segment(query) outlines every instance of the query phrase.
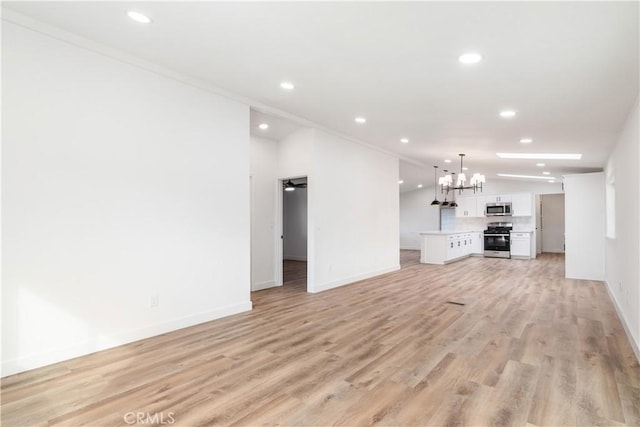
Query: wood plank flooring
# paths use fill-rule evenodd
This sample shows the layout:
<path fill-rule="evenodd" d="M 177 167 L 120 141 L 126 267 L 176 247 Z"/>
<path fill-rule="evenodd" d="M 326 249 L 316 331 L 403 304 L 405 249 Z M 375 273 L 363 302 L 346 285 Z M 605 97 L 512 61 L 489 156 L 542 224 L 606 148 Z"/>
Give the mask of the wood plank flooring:
<path fill-rule="evenodd" d="M 640 368 L 602 282 L 565 280 L 562 255 L 544 255 L 532 261 L 471 258 L 446 266 L 420 265 L 416 251 L 401 251 L 403 270 L 319 294 L 306 294 L 304 280 L 296 280 L 289 285 L 252 294 L 255 310 L 6 378 L 1 382 L 1 417 L 3 426 L 44 425 L 125 426 L 135 412 L 147 416 L 137 425 L 170 423 L 182 426 L 219 425 L 277 425 L 304 426 L 352 425 L 597 426 L 640 426 Z"/>
<path fill-rule="evenodd" d="M 306 291 L 307 269 L 307 261 L 287 260 L 283 260 L 283 285 L 286 286 L 292 285 L 295 286 L 299 286 L 300 291 Z"/>

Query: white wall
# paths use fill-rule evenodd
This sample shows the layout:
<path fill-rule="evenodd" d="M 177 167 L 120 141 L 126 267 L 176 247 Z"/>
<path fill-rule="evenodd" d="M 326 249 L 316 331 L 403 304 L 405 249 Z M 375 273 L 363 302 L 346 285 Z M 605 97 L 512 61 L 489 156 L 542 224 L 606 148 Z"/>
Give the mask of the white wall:
<path fill-rule="evenodd" d="M 605 238 L 605 274 L 607 285 L 629 334 L 635 346 L 636 354 L 640 359 L 640 288 L 640 251 L 639 247 L 640 237 L 640 211 L 639 207 L 640 193 L 640 152 L 639 148 L 640 132 L 638 100 L 636 101 L 607 163 L 606 172 L 607 177 L 614 178 L 616 195 L 615 208 L 615 238 Z"/>
<path fill-rule="evenodd" d="M 312 175 L 313 159 L 313 149 L 314 129 L 308 128 L 301 128 L 278 142 L 278 162 L 277 169 L 278 177 L 282 179 L 289 178 L 297 178 Z"/>
<path fill-rule="evenodd" d="M 604 280 L 604 176 L 603 172 L 564 176 L 565 196 L 565 217 L 569 220 L 565 222 L 565 274 L 567 278 L 590 280 Z"/>
<path fill-rule="evenodd" d="M 249 107 L 4 21 L 2 27 L 2 208 L 2 374 L 7 375 L 250 309 L 249 258 Z M 150 308 L 150 297 L 159 296 L 159 307 Z"/>
<path fill-rule="evenodd" d="M 431 192 L 420 190 L 401 193 L 399 197 L 400 215 L 400 222 L 399 226 L 400 234 L 400 249 L 408 249 L 419 250 L 421 242 L 419 233 L 422 231 L 438 230 L 440 210 L 439 206 L 431 206 L 430 204 L 433 199 L 433 186 Z"/>
<path fill-rule="evenodd" d="M 279 142 L 278 173 L 280 178 L 307 176 L 308 240 L 308 251 L 307 288 L 309 292 L 318 292 L 391 271 L 399 268 L 399 200 L 397 184 L 399 163 L 396 157 L 354 142 L 337 137 L 316 129 L 301 129 Z"/>
<path fill-rule="evenodd" d="M 283 259 L 301 261 L 307 261 L 307 188 L 297 188 L 293 191 L 283 191 Z"/>
<path fill-rule="evenodd" d="M 276 213 L 276 193 L 278 189 L 277 165 L 278 143 L 269 139 L 250 137 L 251 175 L 251 290 L 258 290 L 276 286 L 275 273 L 275 255 L 274 245 L 279 237 L 276 233 L 275 219 Z"/>
<path fill-rule="evenodd" d="M 277 176 L 281 180 L 293 178 L 307 177 L 307 208 L 308 212 L 307 219 L 307 290 L 313 289 L 314 283 L 315 260 L 313 255 L 315 251 L 315 240 L 313 230 L 313 218 L 310 213 L 311 208 L 312 192 L 310 188 L 313 184 L 313 167 L 314 140 L 315 130 L 310 128 L 301 128 L 278 142 Z M 282 286 L 282 260 L 284 256 L 283 240 L 278 238 L 275 247 L 275 281 L 278 286 Z M 283 211 L 284 193 L 280 187 L 276 195 L 276 222 L 277 236 L 284 235 L 283 222 Z"/>
<path fill-rule="evenodd" d="M 420 249 L 420 241 L 419 232 L 437 230 L 439 225 L 439 208 L 429 205 L 434 197 L 434 186 L 417 190 L 400 193 L 400 244 L 402 249 Z M 487 178 L 487 182 L 482 193 L 477 195 L 491 195 L 530 192 L 536 194 L 545 194 L 562 193 L 562 183 L 533 182 Z M 498 221 L 494 218 L 456 218 L 455 228 L 461 230 L 485 230 L 487 222 Z M 530 218 L 513 217 L 508 220 L 515 224 L 513 229 L 530 230 L 535 228 L 535 215 Z M 445 197 L 438 191 L 438 198 L 441 202 Z M 464 195 L 473 195 L 473 192 L 466 191 Z"/>
<path fill-rule="evenodd" d="M 313 292 L 327 289 L 387 272 L 399 269 L 399 197 L 398 188 L 399 162 L 397 157 L 343 139 L 315 129 L 313 177 L 309 184 L 309 208 L 315 240 L 315 260 L 314 283 L 309 290 Z"/>

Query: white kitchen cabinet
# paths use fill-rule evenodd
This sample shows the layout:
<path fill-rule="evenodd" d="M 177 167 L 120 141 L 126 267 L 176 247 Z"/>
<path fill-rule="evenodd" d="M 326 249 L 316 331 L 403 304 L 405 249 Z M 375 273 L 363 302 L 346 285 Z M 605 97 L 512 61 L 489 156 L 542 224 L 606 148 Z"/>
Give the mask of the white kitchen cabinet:
<path fill-rule="evenodd" d="M 473 255 L 483 255 L 484 237 L 484 233 L 478 232 L 472 232 L 470 235 L 470 253 Z"/>
<path fill-rule="evenodd" d="M 467 241 L 462 234 L 457 236 L 458 251 L 457 253 L 458 257 L 463 257 L 468 255 L 468 252 L 466 251 L 467 247 L 467 244 L 466 246 Z"/>
<path fill-rule="evenodd" d="M 466 196 L 464 197 L 459 197 L 457 200 L 458 206 L 456 209 L 456 217 L 478 217 L 477 210 L 477 198 L 473 196 Z"/>
<path fill-rule="evenodd" d="M 420 262 L 431 264 L 445 264 L 472 255 L 474 248 L 474 241 L 477 240 L 482 233 L 474 232 L 449 233 L 445 232 L 425 232 L 421 234 L 422 241 Z M 476 246 L 475 250 L 482 252 Z"/>
<path fill-rule="evenodd" d="M 528 217 L 532 216 L 533 204 L 533 193 L 517 193 L 511 195 L 512 211 L 512 217 Z"/>
<path fill-rule="evenodd" d="M 531 233 L 527 232 L 511 232 L 510 247 L 511 254 L 512 258 L 514 257 L 531 258 Z"/>
<path fill-rule="evenodd" d="M 451 236 L 451 242 L 452 246 L 451 255 L 446 261 L 449 261 L 465 256 L 463 242 L 461 234 L 456 234 Z"/>
<path fill-rule="evenodd" d="M 485 210 L 487 201 L 486 200 L 486 196 L 476 196 L 476 209 L 477 217 L 485 217 Z"/>
<path fill-rule="evenodd" d="M 485 198 L 485 203 L 500 203 L 511 202 L 513 197 L 509 194 L 505 195 L 490 195 L 484 196 Z"/>
<path fill-rule="evenodd" d="M 463 251 L 464 255 L 467 256 L 472 254 L 472 237 L 471 233 L 466 233 L 462 235 L 462 241 L 464 250 Z"/>
<path fill-rule="evenodd" d="M 454 259 L 458 257 L 457 255 L 458 251 L 457 239 L 457 235 L 451 235 L 447 237 L 447 240 L 446 257 L 443 261 L 443 263 Z"/>

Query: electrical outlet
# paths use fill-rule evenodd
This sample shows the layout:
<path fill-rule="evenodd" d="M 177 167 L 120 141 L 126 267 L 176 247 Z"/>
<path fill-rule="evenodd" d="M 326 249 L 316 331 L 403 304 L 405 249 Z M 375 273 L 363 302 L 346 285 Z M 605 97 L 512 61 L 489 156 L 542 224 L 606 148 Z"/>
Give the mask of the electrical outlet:
<path fill-rule="evenodd" d="M 159 296 L 158 294 L 154 294 L 150 296 L 149 304 L 150 308 L 154 308 L 159 306 Z"/>

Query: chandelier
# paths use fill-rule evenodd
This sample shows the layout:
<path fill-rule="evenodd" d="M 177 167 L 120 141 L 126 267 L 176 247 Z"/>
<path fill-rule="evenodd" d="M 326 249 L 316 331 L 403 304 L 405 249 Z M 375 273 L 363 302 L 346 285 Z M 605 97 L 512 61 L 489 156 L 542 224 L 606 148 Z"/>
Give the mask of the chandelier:
<path fill-rule="evenodd" d="M 439 183 L 442 193 L 458 190 L 460 195 L 463 190 L 470 189 L 475 193 L 478 191 L 482 192 L 483 188 L 483 184 L 486 180 L 484 175 L 475 172 L 470 179 L 467 186 L 467 179 L 463 167 L 463 159 L 466 154 L 459 154 L 460 158 L 460 172 L 458 175 L 455 186 L 453 185 L 455 173 L 447 174 L 445 170 L 445 176 L 439 178 Z"/>

